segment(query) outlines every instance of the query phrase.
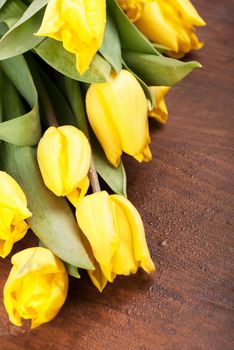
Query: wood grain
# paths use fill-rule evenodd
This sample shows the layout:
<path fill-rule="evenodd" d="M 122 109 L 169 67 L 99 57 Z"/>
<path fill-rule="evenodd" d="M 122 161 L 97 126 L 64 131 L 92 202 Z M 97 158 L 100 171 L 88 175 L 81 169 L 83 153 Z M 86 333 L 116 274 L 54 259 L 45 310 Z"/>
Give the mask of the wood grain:
<path fill-rule="evenodd" d="M 35 349 L 60 350 L 104 350 L 232 350 L 234 345 L 233 318 L 234 297 L 233 292 L 233 203 L 233 138 L 234 134 L 233 63 L 233 1 L 196 0 L 194 3 L 208 23 L 207 27 L 199 31 L 200 36 L 205 42 L 204 49 L 188 57 L 199 60 L 203 65 L 203 70 L 198 70 L 171 91 L 167 99 L 171 118 L 165 127 L 158 127 L 155 122 L 151 122 L 152 147 L 154 158 L 150 164 L 140 165 L 130 158 L 125 159 L 129 183 L 128 192 L 129 198 L 138 208 L 144 220 L 150 249 L 157 268 L 157 273 L 149 276 L 142 272 L 129 278 L 118 278 L 114 284 L 110 284 L 101 295 L 92 285 L 85 274 L 80 281 L 71 279 L 69 297 L 57 318 L 51 322 L 31 332 L 24 328 L 18 328 L 10 325 L 1 301 L 0 305 L 0 324 L 1 348 L 5 350 Z M 1 291 L 10 268 L 10 257 L 0 263 Z M 34 244 L 32 238 L 26 242 L 17 244 L 15 250 Z"/>

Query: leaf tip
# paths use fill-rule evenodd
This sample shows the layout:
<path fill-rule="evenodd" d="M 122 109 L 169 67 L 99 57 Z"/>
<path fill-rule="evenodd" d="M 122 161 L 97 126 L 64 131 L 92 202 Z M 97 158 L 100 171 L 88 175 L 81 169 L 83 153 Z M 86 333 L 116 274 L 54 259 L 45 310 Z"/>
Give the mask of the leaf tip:
<path fill-rule="evenodd" d="M 191 61 L 190 63 L 193 69 L 194 68 L 202 68 L 202 65 L 197 61 Z"/>

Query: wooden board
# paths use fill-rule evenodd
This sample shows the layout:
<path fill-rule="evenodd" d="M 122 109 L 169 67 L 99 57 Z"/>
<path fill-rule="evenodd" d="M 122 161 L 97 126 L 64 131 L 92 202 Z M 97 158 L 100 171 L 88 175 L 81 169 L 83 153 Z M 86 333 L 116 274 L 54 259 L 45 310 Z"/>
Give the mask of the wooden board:
<path fill-rule="evenodd" d="M 150 250 L 157 267 L 157 273 L 150 275 L 140 272 L 129 278 L 119 278 L 101 294 L 94 288 L 86 276 L 79 280 L 71 280 L 68 300 L 56 319 L 34 331 L 30 331 L 12 326 L 9 322 L 1 301 L 0 306 L 0 326 L 1 348 L 5 350 L 35 349 L 58 350 L 118 350 L 230 350 L 234 348 L 233 315 L 233 177 L 234 108 L 233 91 L 233 34 L 232 30 L 233 8 L 233 1 L 196 0 L 194 3 L 208 23 L 207 27 L 198 31 L 200 36 L 205 42 L 204 49 L 189 56 L 203 63 L 203 69 L 195 72 L 187 79 L 172 90 L 167 99 L 170 112 L 170 120 L 166 126 L 159 128 L 153 121 L 151 125 L 153 160 L 150 164 L 140 165 L 131 159 L 125 159 L 129 183 L 128 192 L 129 198 L 137 207 L 141 213 L 145 224 Z M 0 262 L 1 292 L 10 267 L 10 258 Z M 18 243 L 13 251 L 25 247 L 25 243 Z"/>

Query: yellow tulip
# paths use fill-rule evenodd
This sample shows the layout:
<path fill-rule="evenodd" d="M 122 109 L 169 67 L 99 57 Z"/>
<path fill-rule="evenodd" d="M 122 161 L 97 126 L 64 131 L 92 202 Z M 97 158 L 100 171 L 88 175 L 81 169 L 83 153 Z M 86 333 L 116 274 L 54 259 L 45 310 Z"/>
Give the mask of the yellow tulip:
<path fill-rule="evenodd" d="M 65 49 L 76 55 L 76 67 L 80 74 L 83 74 L 88 68 L 97 51 L 101 46 L 103 40 L 106 18 L 106 0 L 50 0 L 47 6 L 41 26 L 36 35 L 41 36 L 47 36 L 62 42 Z"/>
<path fill-rule="evenodd" d="M 143 34 L 151 41 L 165 46 L 172 50 L 172 56 L 177 57 L 181 57 L 186 53 L 193 49 L 197 49 L 201 48 L 203 44 L 200 42 L 195 34 L 195 26 L 204 26 L 205 23 L 189 0 L 155 0 L 146 3 L 138 19 L 134 23 Z"/>
<path fill-rule="evenodd" d="M 34 247 L 23 250 L 13 256 L 11 261 L 13 265 L 10 273 L 4 288 L 4 304 L 7 312 L 12 323 L 17 326 L 22 326 L 21 319 L 31 319 L 31 329 L 49 321 L 54 318 L 64 303 L 67 295 L 68 285 L 68 275 L 62 262 L 48 249 L 39 247 Z"/>
<path fill-rule="evenodd" d="M 151 92 L 155 98 L 155 104 L 154 108 L 150 111 L 149 112 L 149 116 L 152 117 L 161 123 L 165 124 L 168 118 L 168 112 L 166 104 L 164 98 L 167 93 L 170 89 L 170 87 L 162 86 L 151 86 L 153 87 L 149 87 Z"/>
<path fill-rule="evenodd" d="M 156 271 L 150 256 L 145 237 L 144 227 L 140 216 L 138 212 L 131 202 L 121 195 L 109 195 L 106 191 L 101 191 L 85 197 L 77 204 L 76 213 L 77 221 L 85 237 L 84 243 L 95 267 L 95 271 L 89 271 L 90 279 L 101 292 L 108 282 L 112 282 L 117 275 L 128 275 L 135 272 L 141 267 L 147 272 Z"/>
<path fill-rule="evenodd" d="M 6 172 L 0 171 L 0 256 L 4 258 L 9 254 L 12 248 L 14 243 L 18 241 L 24 237 L 29 227 L 25 220 L 32 216 L 31 212 L 27 208 L 27 201 L 24 193 L 20 187 L 14 179 L 9 175 Z"/>
<path fill-rule="evenodd" d="M 88 140 L 82 131 L 70 125 L 48 128 L 38 144 L 37 156 L 40 169 L 43 179 L 47 187 L 57 196 L 67 196 L 71 202 L 75 205 L 78 199 L 83 197 L 86 193 L 89 186 L 89 181 L 87 175 L 90 167 L 91 157 L 91 149 Z"/>
<path fill-rule="evenodd" d="M 123 151 L 132 156 L 140 162 L 144 161 L 148 161 L 152 158 L 149 146 L 150 141 L 147 114 L 147 100 L 141 86 L 133 75 L 126 70 L 122 70 L 119 74 L 112 74 L 109 81 L 105 83 L 91 84 L 87 92 L 86 99 L 86 109 L 90 123 L 98 139 L 102 146 L 109 161 L 116 167 L 119 165 L 121 155 Z"/>

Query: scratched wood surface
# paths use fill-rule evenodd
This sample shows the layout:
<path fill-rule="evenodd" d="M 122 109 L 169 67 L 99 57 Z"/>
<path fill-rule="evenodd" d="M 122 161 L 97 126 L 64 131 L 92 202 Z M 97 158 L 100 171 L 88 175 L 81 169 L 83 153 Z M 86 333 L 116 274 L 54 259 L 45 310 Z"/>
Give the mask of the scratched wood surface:
<path fill-rule="evenodd" d="M 76 349 L 85 350 L 198 350 L 230 350 L 234 348 L 233 315 L 233 215 L 233 138 L 234 134 L 233 65 L 233 34 L 231 30 L 233 14 L 233 1 L 198 0 L 194 2 L 208 23 L 207 27 L 198 32 L 206 44 L 203 50 L 194 54 L 190 58 L 199 60 L 203 65 L 203 69 L 195 72 L 187 79 L 172 90 L 167 100 L 170 112 L 169 124 L 160 128 L 151 122 L 153 161 L 148 165 L 139 165 L 132 159 L 125 160 L 129 183 L 128 192 L 129 198 L 138 208 L 142 215 L 145 224 L 150 250 L 157 267 L 157 273 L 149 276 L 141 272 L 129 278 L 118 278 L 114 284 L 108 286 L 101 296 L 85 275 L 81 280 L 71 280 L 69 296 L 66 303 L 57 318 L 51 322 L 33 331 L 12 326 L 9 322 L 1 301 L 0 306 L 0 327 L 1 349 L 8 350 L 33 349 L 62 350 Z M 0 262 L 1 292 L 10 267 L 10 258 Z M 27 243 L 18 243 L 14 251 L 33 244 L 32 237 Z"/>

